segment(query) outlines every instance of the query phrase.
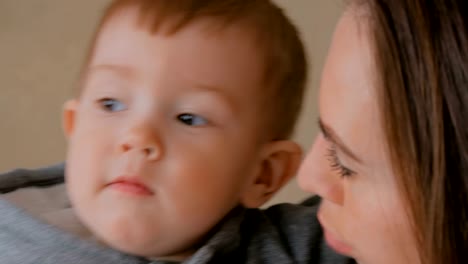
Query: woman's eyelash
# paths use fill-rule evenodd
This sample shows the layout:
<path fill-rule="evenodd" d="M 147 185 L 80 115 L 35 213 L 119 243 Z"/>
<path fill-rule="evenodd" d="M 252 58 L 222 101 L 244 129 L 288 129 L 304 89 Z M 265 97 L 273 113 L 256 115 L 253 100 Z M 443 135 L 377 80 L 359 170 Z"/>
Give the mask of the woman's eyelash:
<path fill-rule="evenodd" d="M 342 164 L 338 158 L 335 146 L 331 146 L 328 150 L 327 156 L 330 163 L 331 168 L 339 173 L 343 178 L 346 177 L 350 177 L 354 175 L 356 173 L 344 166 Z"/>

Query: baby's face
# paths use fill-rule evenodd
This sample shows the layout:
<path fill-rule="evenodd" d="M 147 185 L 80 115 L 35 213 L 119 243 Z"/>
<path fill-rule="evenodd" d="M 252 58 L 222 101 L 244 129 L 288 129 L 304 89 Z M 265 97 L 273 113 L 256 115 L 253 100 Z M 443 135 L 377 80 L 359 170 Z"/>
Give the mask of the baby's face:
<path fill-rule="evenodd" d="M 205 31 L 210 21 L 195 22 L 172 36 L 152 35 L 135 24 L 137 13 L 131 9 L 116 14 L 106 23 L 97 40 L 93 57 L 89 63 L 80 98 L 66 104 L 64 116 L 69 138 L 69 148 L 66 173 L 68 190 L 73 204 L 84 223 L 104 242 L 122 251 L 143 256 L 182 256 L 234 207 L 238 204 L 257 168 L 259 147 L 259 116 L 258 89 L 262 82 L 262 66 L 253 43 L 247 33 L 234 26 L 219 32 Z"/>

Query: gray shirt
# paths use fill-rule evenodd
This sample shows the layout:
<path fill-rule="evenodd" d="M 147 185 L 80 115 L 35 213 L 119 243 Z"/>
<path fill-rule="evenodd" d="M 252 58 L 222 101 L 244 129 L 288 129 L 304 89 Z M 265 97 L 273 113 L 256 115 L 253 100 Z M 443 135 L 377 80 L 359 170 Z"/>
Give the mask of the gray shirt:
<path fill-rule="evenodd" d="M 254 209 L 236 208 L 212 230 L 212 234 L 193 256 L 182 263 L 189 264 L 222 263 L 246 263 L 250 264 L 265 263 L 285 264 L 300 263 L 331 264 L 352 263 L 355 262 L 333 252 L 324 242 L 321 228 L 316 218 L 317 208 L 317 200 L 313 199 L 302 205 L 280 204 L 264 210 Z M 118 263 L 125 264 L 164 263 L 160 261 L 152 261 L 136 256 L 132 256 L 81 238 L 60 228 L 45 222 L 34 216 L 28 211 L 16 206 L 6 199 L 0 197 L 0 264 L 55 264 L 59 263 L 90 264 Z M 38 170 L 17 170 L 0 175 L 0 193 L 4 194 L 34 186 L 42 188 L 62 184 L 64 180 L 63 173 L 63 164 Z"/>

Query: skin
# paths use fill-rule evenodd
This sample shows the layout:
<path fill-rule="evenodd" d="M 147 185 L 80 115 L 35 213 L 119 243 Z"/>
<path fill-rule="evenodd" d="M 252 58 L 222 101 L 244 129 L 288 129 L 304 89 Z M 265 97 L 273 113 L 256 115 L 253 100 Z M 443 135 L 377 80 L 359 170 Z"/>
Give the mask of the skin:
<path fill-rule="evenodd" d="M 237 206 L 256 207 L 267 201 L 294 173 L 300 161 L 301 152 L 298 145 L 290 141 L 269 142 L 259 128 L 258 89 L 262 84 L 263 66 L 256 58 L 258 53 L 250 35 L 239 26 L 234 25 L 220 31 L 210 31 L 211 20 L 197 20 L 173 35 L 152 34 L 137 25 L 137 12 L 130 8 L 118 12 L 106 23 L 97 39 L 94 55 L 89 64 L 81 95 L 65 104 L 64 117 L 64 128 L 69 141 L 66 175 L 68 192 L 78 215 L 87 227 L 105 244 L 128 253 L 158 259 L 183 260 L 193 253 L 209 231 L 228 213 Z M 137 181 L 140 185 L 128 184 L 128 180 Z M 118 182 L 123 176 L 126 182 Z"/>
<path fill-rule="evenodd" d="M 322 199 L 318 217 L 325 231 L 327 243 L 338 252 L 352 257 L 362 264 L 419 263 L 415 240 L 407 216 L 404 202 L 397 186 L 396 177 L 385 150 L 384 138 L 376 98 L 375 75 L 368 25 L 353 11 L 348 11 L 343 16 L 337 26 L 323 73 L 319 99 L 319 108 L 322 130 L 304 161 L 299 173 L 299 183 L 304 190 L 318 194 Z"/>

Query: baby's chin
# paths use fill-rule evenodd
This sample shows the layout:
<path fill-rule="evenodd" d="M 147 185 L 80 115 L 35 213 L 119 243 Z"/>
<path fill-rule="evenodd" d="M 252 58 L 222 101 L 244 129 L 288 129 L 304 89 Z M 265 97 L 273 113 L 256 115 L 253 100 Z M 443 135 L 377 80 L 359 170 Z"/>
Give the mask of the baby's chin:
<path fill-rule="evenodd" d="M 106 246 L 127 254 L 142 257 L 153 260 L 168 261 L 183 261 L 190 257 L 196 250 L 189 249 L 183 250 L 177 250 L 166 243 L 158 247 L 157 242 L 153 243 L 142 243 L 139 240 L 138 243 L 132 243 L 128 241 L 123 241 L 119 239 L 110 238 L 98 240 L 99 242 Z"/>
<path fill-rule="evenodd" d="M 98 241 L 102 244 L 106 246 L 127 254 L 141 257 L 150 258 L 158 258 L 161 256 L 171 255 L 171 252 L 169 248 L 159 248 L 155 243 L 147 242 L 143 240 L 125 240 L 120 236 L 110 235 L 98 236 Z"/>
<path fill-rule="evenodd" d="M 96 237 L 98 243 L 111 248 L 125 253 L 131 255 L 152 259 L 176 261 L 182 261 L 189 257 L 194 251 L 188 246 L 184 246 L 180 239 L 176 240 L 174 235 L 176 231 L 169 232 L 161 227 L 158 231 L 153 225 L 152 228 L 142 228 L 142 225 L 134 221 L 114 220 L 109 220 L 104 223 L 92 223 L 87 226 Z"/>

